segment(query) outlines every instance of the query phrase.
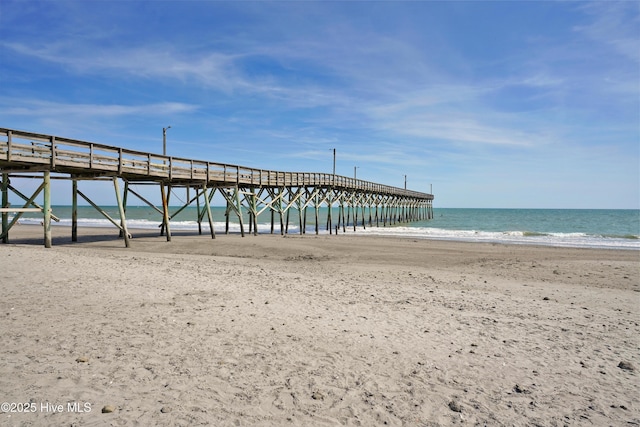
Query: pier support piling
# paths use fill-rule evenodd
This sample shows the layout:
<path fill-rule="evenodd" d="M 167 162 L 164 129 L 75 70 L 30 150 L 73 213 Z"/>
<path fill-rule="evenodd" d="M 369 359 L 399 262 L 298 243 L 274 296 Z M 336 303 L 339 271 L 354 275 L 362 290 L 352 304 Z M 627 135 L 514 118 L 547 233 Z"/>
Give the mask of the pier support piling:
<path fill-rule="evenodd" d="M 44 244 L 45 248 L 52 248 L 51 221 L 51 190 L 50 171 L 46 170 L 44 172 L 44 204 L 43 208 L 44 218 Z"/>
<path fill-rule="evenodd" d="M 4 173 L 2 175 L 1 189 L 2 193 L 2 208 L 9 208 L 8 194 L 9 186 L 9 178 L 8 174 Z M 2 234 L 2 239 L 3 243 L 8 243 L 8 212 L 3 211 L 1 217 L 2 215 L 2 227 L 0 231 Z"/>
<path fill-rule="evenodd" d="M 124 238 L 125 243 L 125 247 L 130 248 L 130 236 L 127 229 L 125 214 L 125 207 L 122 198 L 121 198 L 119 186 L 118 182 L 118 178 L 114 177 L 113 182 L 115 190 L 116 199 L 118 206 L 119 211 L 121 228 L 121 232 Z"/>
<path fill-rule="evenodd" d="M 163 215 L 163 222 L 161 228 L 161 236 L 166 227 L 166 238 L 167 242 L 171 242 L 171 236 L 169 222 L 170 218 L 169 217 L 168 196 L 165 192 L 165 186 L 162 182 L 160 185 Z M 170 187 L 167 186 L 167 191 L 170 191 Z"/>
<path fill-rule="evenodd" d="M 78 214 L 77 210 L 78 210 L 77 198 L 78 194 L 77 181 L 76 179 L 72 179 L 72 242 L 77 242 L 78 224 Z"/>
<path fill-rule="evenodd" d="M 210 203 L 210 199 L 207 194 L 207 190 L 206 183 L 203 187 L 203 191 L 205 207 L 206 208 L 209 226 L 212 239 L 216 238 L 214 227 L 213 216 L 211 210 Z M 212 189 L 211 192 L 211 197 L 213 197 L 213 192 L 216 190 Z M 199 219 L 198 223 L 200 224 L 201 222 Z"/>

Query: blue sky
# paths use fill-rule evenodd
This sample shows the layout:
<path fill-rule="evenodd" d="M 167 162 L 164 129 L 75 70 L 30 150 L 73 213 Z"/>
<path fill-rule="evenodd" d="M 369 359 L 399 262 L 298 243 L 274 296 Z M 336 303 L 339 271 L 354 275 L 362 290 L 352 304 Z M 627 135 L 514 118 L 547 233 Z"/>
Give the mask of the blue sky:
<path fill-rule="evenodd" d="M 162 153 L 162 128 L 169 125 L 167 149 L 169 155 L 276 170 L 332 172 L 332 148 L 337 150 L 337 174 L 352 176 L 357 165 L 358 178 L 403 187 L 405 173 L 409 189 L 428 192 L 432 184 L 437 207 L 640 208 L 640 2 L 574 2 L 298 1 L 1 1 L 0 9 L 0 126 L 93 141 L 144 151 Z M 53 202 L 63 204 L 70 199 L 67 191 Z"/>

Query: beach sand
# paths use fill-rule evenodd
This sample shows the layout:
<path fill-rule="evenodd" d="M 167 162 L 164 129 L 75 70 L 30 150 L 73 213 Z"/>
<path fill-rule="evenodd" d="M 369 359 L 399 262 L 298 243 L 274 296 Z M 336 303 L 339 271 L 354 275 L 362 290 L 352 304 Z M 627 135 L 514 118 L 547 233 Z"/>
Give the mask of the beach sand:
<path fill-rule="evenodd" d="M 11 244 L 0 244 L 0 333 L 0 401 L 16 404 L 0 409 L 0 425 L 141 425 L 299 426 L 336 425 L 448 426 L 455 425 L 522 426 L 640 426 L 640 251 L 574 249 L 338 235 L 275 236 L 201 235 L 174 232 L 172 243 L 147 231 L 133 230 L 132 248 L 126 249 L 114 229 L 80 229 L 80 243 L 70 243 L 70 228 L 54 227 L 54 248 L 44 249 L 41 227 L 22 225 L 11 230 Z"/>

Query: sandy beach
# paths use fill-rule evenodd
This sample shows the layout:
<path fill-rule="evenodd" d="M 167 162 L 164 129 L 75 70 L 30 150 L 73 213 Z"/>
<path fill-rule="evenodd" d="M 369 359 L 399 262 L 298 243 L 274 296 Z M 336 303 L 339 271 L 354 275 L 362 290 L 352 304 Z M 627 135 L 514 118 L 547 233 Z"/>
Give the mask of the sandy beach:
<path fill-rule="evenodd" d="M 470 243 L 357 236 L 256 236 L 220 235 L 215 239 L 190 233 L 174 233 L 172 243 L 147 231 L 133 230 L 132 248 L 126 249 L 114 230 L 80 228 L 80 242 L 71 244 L 69 228 L 53 227 L 53 248 L 44 249 L 40 226 L 13 227 L 10 244 L 0 244 L 0 306 L 2 345 L 0 351 L 0 426 L 70 425 L 263 426 L 387 425 L 398 426 L 640 426 L 640 252 Z"/>

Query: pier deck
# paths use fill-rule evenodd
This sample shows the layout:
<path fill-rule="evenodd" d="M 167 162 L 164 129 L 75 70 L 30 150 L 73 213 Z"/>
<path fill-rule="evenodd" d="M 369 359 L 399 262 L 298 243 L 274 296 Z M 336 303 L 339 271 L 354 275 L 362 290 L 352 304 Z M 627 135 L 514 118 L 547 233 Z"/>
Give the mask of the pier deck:
<path fill-rule="evenodd" d="M 0 128 L 0 165 L 2 196 L 2 228 L 0 236 L 7 243 L 9 229 L 24 212 L 37 211 L 44 213 L 45 246 L 51 246 L 50 223 L 52 217 L 50 187 L 51 172 L 58 178 L 73 180 L 74 213 L 76 213 L 78 194 L 101 212 L 120 230 L 128 248 L 129 240 L 125 217 L 127 199 L 130 192 L 163 214 L 162 232 L 170 241 L 170 220 L 194 201 L 198 204 L 198 224 L 207 214 L 212 238 L 216 236 L 209 207 L 215 191 L 219 192 L 226 200 L 228 213 L 233 212 L 238 216 L 242 235 L 244 236 L 243 211 L 249 214 L 249 232 L 257 233 L 257 217 L 266 210 L 271 211 L 272 231 L 275 213 L 280 216 L 281 234 L 288 228 L 288 211 L 293 208 L 300 212 L 300 233 L 305 233 L 306 210 L 310 207 L 316 210 L 316 234 L 319 229 L 317 210 L 321 206 L 330 207 L 326 226 L 331 234 L 334 225 L 330 214 L 334 206 L 338 207 L 337 232 L 340 227 L 345 228 L 353 211 L 352 226 L 357 226 L 359 210 L 362 214 L 362 227 L 366 227 L 366 214 L 368 209 L 368 224 L 385 225 L 432 218 L 433 195 L 328 173 L 274 171 L 156 154 L 96 143 L 4 128 Z M 120 215 L 118 220 L 112 219 L 76 187 L 79 180 L 113 179 Z M 195 188 L 195 197 L 174 213 L 169 213 L 169 196 L 171 187 Z M 128 186 L 135 183 L 159 184 L 163 206 L 158 208 Z M 41 178 L 43 183 L 30 199 L 9 184 L 12 176 L 24 178 Z M 8 205 L 8 191 L 13 191 L 26 201 L 25 206 L 17 208 Z M 77 218 L 74 214 L 72 229 L 72 241 L 77 239 Z M 42 190 L 44 194 L 44 206 L 37 205 L 34 200 Z M 124 197 L 120 196 L 119 179 L 124 181 Z M 8 213 L 15 213 L 13 221 L 9 224 Z M 284 215 L 287 215 L 287 228 L 284 227 Z M 227 231 L 229 218 L 227 214 Z"/>

